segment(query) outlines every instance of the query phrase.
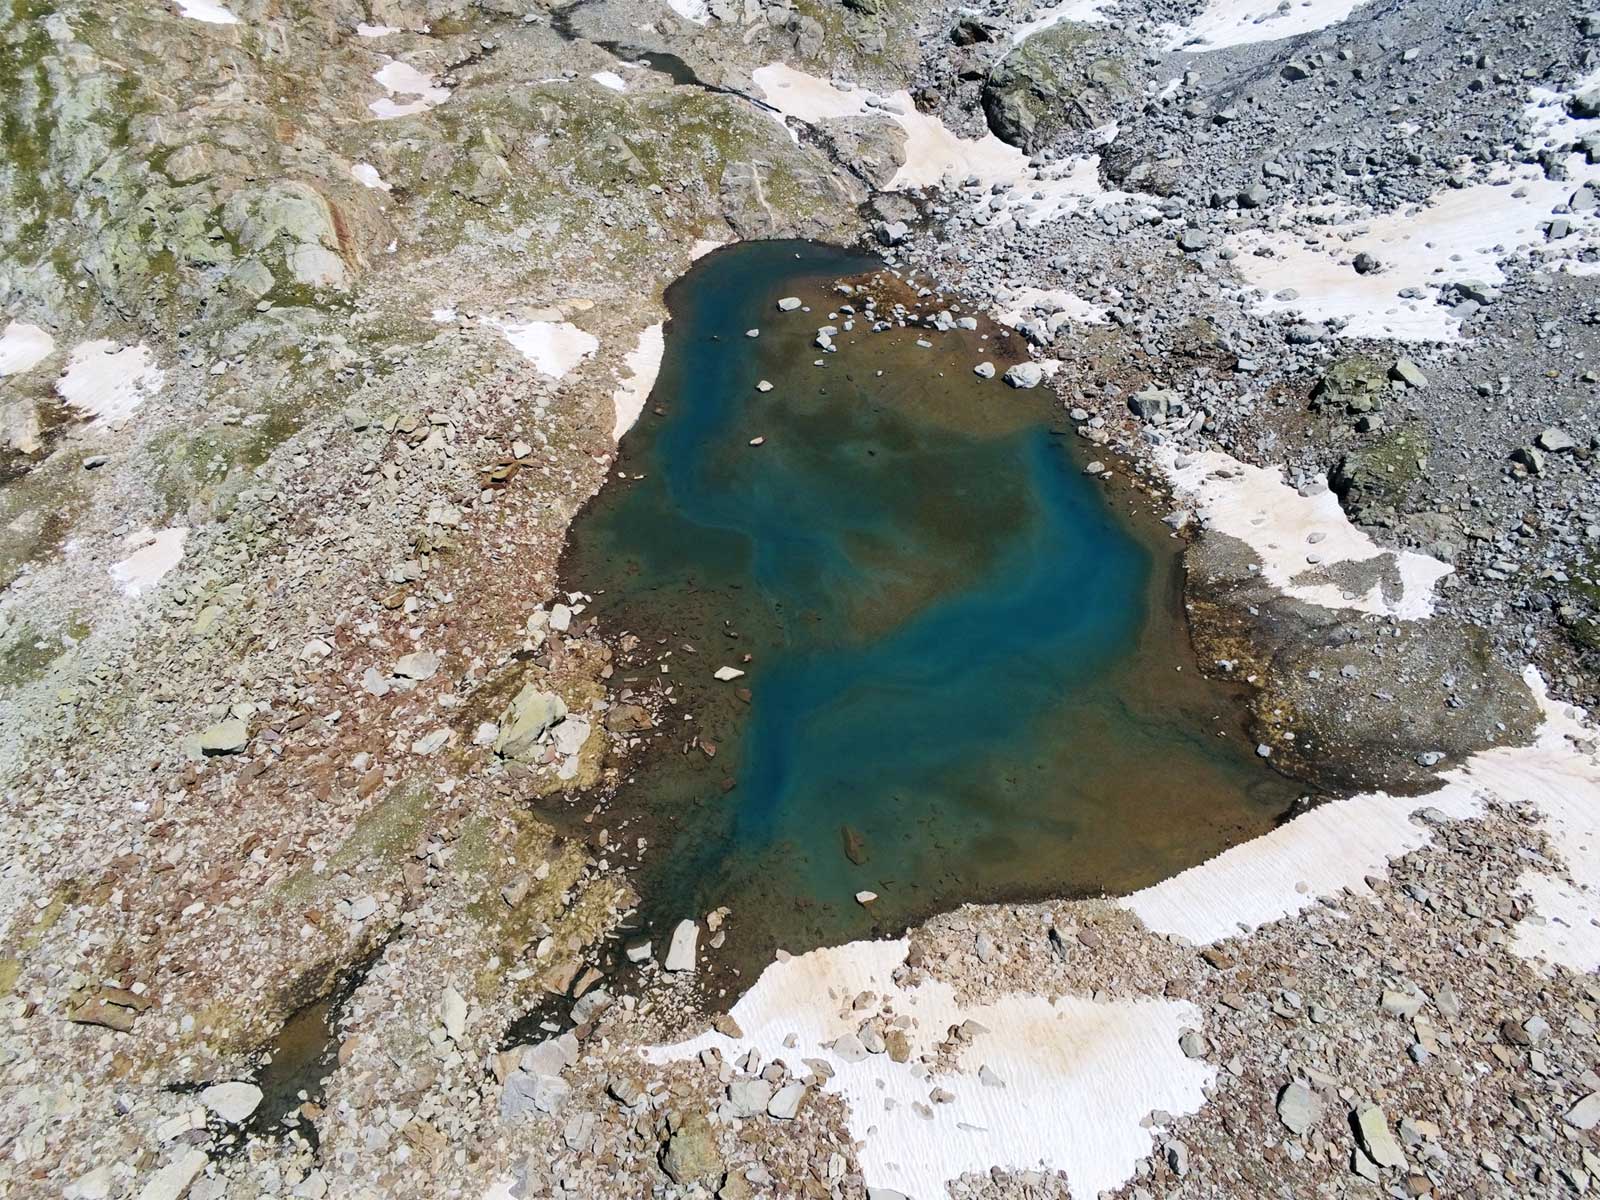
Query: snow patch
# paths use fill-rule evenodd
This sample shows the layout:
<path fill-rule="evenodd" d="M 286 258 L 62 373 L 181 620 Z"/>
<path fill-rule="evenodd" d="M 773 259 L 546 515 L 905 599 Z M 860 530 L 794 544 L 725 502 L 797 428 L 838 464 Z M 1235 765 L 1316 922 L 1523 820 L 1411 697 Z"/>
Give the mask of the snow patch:
<path fill-rule="evenodd" d="M 1586 183 L 1600 187 L 1600 169 L 1579 153 L 1564 156 L 1567 180 L 1548 179 L 1539 165 L 1498 164 L 1469 187 L 1443 189 L 1425 203 L 1370 217 L 1340 204 L 1286 209 L 1279 229 L 1230 237 L 1239 275 L 1264 293 L 1251 307 L 1263 314 L 1292 312 L 1310 320 L 1344 319 L 1341 337 L 1450 341 L 1459 337 L 1460 321 L 1437 301 L 1441 286 L 1474 280 L 1494 287 L 1505 281 L 1499 263 L 1511 255 L 1531 257 L 1582 270 L 1589 264 L 1571 262 L 1579 251 L 1600 247 L 1600 222 L 1595 211 L 1558 213 Z M 1577 120 L 1565 114 L 1569 94 L 1536 89 L 1524 111 L 1541 149 L 1570 144 L 1600 129 L 1600 119 Z M 1573 229 L 1566 237 L 1549 240 L 1542 226 L 1553 219 L 1567 220 Z M 1351 264 L 1362 251 L 1378 260 L 1381 270 L 1358 275 Z M 1579 91 L 1600 83 L 1600 71 L 1578 82 Z M 1403 298 L 1399 292 L 1414 288 L 1421 297 Z M 1285 288 L 1299 294 L 1276 299 Z"/>
<path fill-rule="evenodd" d="M 448 100 L 451 94 L 448 88 L 436 86 L 432 77 L 424 74 L 414 67 L 398 60 L 391 60 L 374 74 L 373 79 L 387 92 L 386 96 L 370 103 L 368 108 L 380 119 L 396 119 L 424 112 Z M 396 97 L 412 97 L 404 102 L 397 102 Z"/>
<path fill-rule="evenodd" d="M 598 338 L 565 321 L 534 320 L 521 323 L 489 322 L 503 334 L 513 347 L 526 357 L 540 373 L 554 379 L 562 379 L 580 362 L 594 354 L 599 345 Z"/>
<path fill-rule="evenodd" d="M 210 24 L 229 25 L 239 23 L 237 17 L 226 9 L 212 0 L 176 0 L 181 16 Z"/>
<path fill-rule="evenodd" d="M 1283 11 L 1273 0 L 1210 0 L 1204 10 L 1186 26 L 1166 26 L 1167 49 L 1196 52 L 1277 40 L 1320 30 L 1343 21 L 1367 0 L 1299 0 Z"/>
<path fill-rule="evenodd" d="M 590 78 L 604 87 L 620 93 L 625 92 L 627 88 L 625 80 L 615 72 L 605 70 L 592 73 Z"/>
<path fill-rule="evenodd" d="M 697 239 L 691 246 L 689 252 L 689 258 L 691 262 L 697 261 L 706 255 L 726 245 L 727 241 L 710 239 Z"/>
<path fill-rule="evenodd" d="M 129 556 L 113 564 L 109 570 L 111 578 L 120 585 L 127 596 L 136 597 L 155 586 L 163 576 L 176 566 L 183 558 L 185 542 L 189 531 L 186 527 L 173 527 L 159 532 L 145 529 L 127 537 L 123 544 L 133 552 Z"/>
<path fill-rule="evenodd" d="M 1038 15 L 1014 28 L 1011 37 L 1012 46 L 1019 45 L 1030 37 L 1060 24 L 1069 22 L 1087 24 L 1106 23 L 1110 20 L 1103 12 L 1117 0 L 1070 0 L 1056 8 L 1040 11 Z"/>
<path fill-rule="evenodd" d="M 1594 919 L 1600 897 L 1600 758 L 1595 754 L 1597 732 L 1581 710 L 1551 703 L 1538 672 L 1529 666 L 1522 675 L 1544 714 L 1540 729 L 1530 746 L 1494 748 L 1474 754 L 1460 767 L 1440 774 L 1442 787 L 1420 796 L 1396 797 L 1378 791 L 1324 804 L 1265 835 L 1120 901 L 1153 931 L 1206 945 L 1304 910 L 1323 896 L 1371 893 L 1365 878 L 1382 875 L 1390 861 L 1429 843 L 1433 830 L 1410 815 L 1429 808 L 1454 821 L 1479 815 L 1487 801 L 1535 806 L 1544 817 L 1545 829 L 1564 861 L 1566 876 L 1529 867 L 1517 887 L 1533 896 L 1532 911 L 1513 930 L 1512 949 L 1521 956 L 1556 962 L 1582 974 L 1600 969 L 1600 930 Z"/>
<path fill-rule="evenodd" d="M 641 330 L 636 348 L 626 356 L 624 361 L 629 374 L 613 394 L 615 413 L 614 439 L 620 443 L 621 439 L 636 422 L 657 379 L 664 352 L 664 325 L 658 322 Z"/>
<path fill-rule="evenodd" d="M 709 7 L 706 0 L 667 0 L 667 4 L 670 9 L 683 19 L 699 25 L 709 25 L 710 17 Z"/>
<path fill-rule="evenodd" d="M 828 119 L 875 114 L 892 120 L 906 132 L 905 160 L 886 190 L 910 190 L 935 187 L 976 177 L 982 194 L 971 201 L 971 210 L 988 209 L 993 184 L 1011 184 L 1005 209 L 1029 228 L 1078 209 L 1130 198 L 1126 194 L 1108 191 L 1100 185 L 1097 156 L 1075 156 L 1035 171 L 1026 154 L 989 133 L 979 140 L 959 138 L 936 117 L 918 112 L 907 90 L 884 97 L 862 88 L 844 88 L 778 63 L 754 70 L 751 78 L 778 113 L 809 124 Z"/>
<path fill-rule="evenodd" d="M 125 420 L 146 398 L 159 392 L 164 380 L 164 372 L 156 367 L 150 350 L 143 343 L 120 348 L 110 340 L 98 340 L 77 345 L 70 353 L 66 369 L 54 385 L 55 391 L 68 404 L 83 413 L 103 422 L 115 423 Z"/>
<path fill-rule="evenodd" d="M 399 27 L 384 25 L 377 25 L 365 23 L 358 23 L 356 27 L 356 35 L 363 38 L 378 38 L 401 32 Z"/>
<path fill-rule="evenodd" d="M 1162 446 L 1155 452 L 1179 499 L 1194 507 L 1204 527 L 1245 542 L 1261 560 L 1262 577 L 1286 595 L 1327 609 L 1357 611 L 1379 616 L 1418 621 L 1432 615 L 1435 584 L 1454 569 L 1449 564 L 1416 552 L 1386 550 L 1349 522 L 1332 491 L 1326 488 L 1308 497 L 1283 482 L 1280 467 L 1258 468 L 1216 450 L 1194 454 L 1179 468 L 1177 451 Z M 1331 582 L 1310 580 L 1303 577 L 1341 563 L 1363 562 L 1392 555 L 1399 578 L 1399 595 L 1390 597 L 1377 582 L 1364 594 L 1351 593 Z"/>
<path fill-rule="evenodd" d="M 1052 337 L 1065 323 L 1104 324 L 1109 322 L 1107 306 L 1094 304 L 1065 289 L 1044 289 L 1033 287 L 1016 287 L 997 296 L 996 320 L 1014 329 L 1025 321 L 1041 321 Z"/>
<path fill-rule="evenodd" d="M 391 190 L 391 185 L 382 178 L 376 167 L 368 163 L 363 162 L 352 165 L 350 170 L 352 177 L 366 187 L 387 192 Z"/>
<path fill-rule="evenodd" d="M 55 345 L 53 337 L 39 326 L 15 321 L 11 321 L 0 335 L 0 377 L 22 374 L 30 370 L 52 353 Z"/>
<path fill-rule="evenodd" d="M 681 1044 L 644 1051 L 653 1064 L 685 1059 L 713 1046 L 731 1060 L 756 1047 L 765 1062 L 780 1058 L 801 1074 L 803 1057 L 823 1057 L 836 1072 L 821 1088 L 845 1102 L 850 1135 L 861 1144 L 860 1161 L 866 1185 L 917 1197 L 944 1196 L 947 1183 L 967 1171 L 987 1173 L 992 1166 L 1063 1171 L 1076 1196 L 1091 1196 L 1125 1182 L 1152 1148 L 1152 1132 L 1140 1124 L 1154 1108 L 1178 1115 L 1199 1110 L 1215 1069 L 1183 1055 L 1177 1042 L 1183 1030 L 1203 1025 L 1201 1014 L 1187 1002 L 1120 1000 L 1102 1003 L 1083 998 L 1009 994 L 985 1003 L 961 1004 L 949 984 L 935 979 L 905 990 L 892 979 L 909 945 L 902 940 L 858 942 L 812 952 L 770 965 L 730 1013 L 745 1035 L 733 1040 L 713 1031 Z M 886 1054 L 871 1054 L 851 1063 L 825 1049 L 841 1035 L 854 1034 L 871 1011 L 853 1012 L 850 1000 L 863 991 L 876 993 L 896 1013 L 910 1017 L 911 1062 L 896 1063 Z M 985 1027 L 960 1054 L 957 1074 L 930 1076 L 918 1061 L 966 1019 Z M 918 1113 L 935 1085 L 955 1095 L 951 1102 L 933 1105 L 931 1121 Z M 982 1066 L 1004 1087 L 979 1081 Z"/>

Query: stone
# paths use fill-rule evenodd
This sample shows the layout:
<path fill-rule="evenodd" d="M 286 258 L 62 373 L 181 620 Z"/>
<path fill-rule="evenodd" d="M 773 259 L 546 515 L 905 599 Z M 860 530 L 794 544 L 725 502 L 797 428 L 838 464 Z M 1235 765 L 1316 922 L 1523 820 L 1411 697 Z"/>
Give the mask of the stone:
<path fill-rule="evenodd" d="M 529 762 L 538 756 L 535 752 L 546 733 L 568 715 L 566 705 L 558 695 L 542 690 L 531 683 L 525 685 L 500 716 L 498 733 L 493 744 L 493 751 L 502 757 Z"/>
<path fill-rule="evenodd" d="M 728 1085 L 729 1103 L 735 1116 L 741 1118 L 751 1118 L 765 1113 L 774 1091 L 773 1085 L 761 1078 L 735 1080 Z"/>
<path fill-rule="evenodd" d="M 1409 1019 L 1417 1014 L 1423 1006 L 1424 999 L 1421 995 L 1386 989 L 1381 998 L 1381 1007 L 1384 1012 Z"/>
<path fill-rule="evenodd" d="M 858 1036 L 852 1033 L 845 1033 L 828 1045 L 833 1054 L 845 1063 L 854 1063 L 862 1061 L 868 1056 L 868 1052 Z"/>
<path fill-rule="evenodd" d="M 878 899 L 878 894 L 869 890 L 863 890 L 856 892 L 854 898 L 857 903 L 864 906 L 872 903 Z"/>
<path fill-rule="evenodd" d="M 672 972 L 693 972 L 696 968 L 696 958 L 699 927 L 697 922 L 685 919 L 680 921 L 674 929 L 663 965 L 665 970 Z"/>
<path fill-rule="evenodd" d="M 454 985 L 446 987 L 440 1002 L 439 1015 L 446 1034 L 453 1041 L 460 1042 L 464 1036 L 466 1027 L 467 1009 L 466 1002 Z"/>
<path fill-rule="evenodd" d="M 1210 246 L 1210 237 L 1203 230 L 1195 229 L 1185 229 L 1180 234 L 1177 240 L 1178 248 L 1187 253 L 1197 253 L 1206 249 Z"/>
<path fill-rule="evenodd" d="M 1427 387 L 1429 383 L 1428 378 L 1410 358 L 1402 356 L 1395 361 L 1390 369 L 1390 373 L 1393 378 L 1403 383 L 1409 388 L 1418 389 Z"/>
<path fill-rule="evenodd" d="M 421 650 L 403 656 L 394 663 L 393 675 L 421 682 L 429 679 L 437 672 L 440 660 L 437 654 L 429 650 Z"/>
<path fill-rule="evenodd" d="M 1356 1125 L 1361 1147 L 1374 1163 L 1381 1167 L 1400 1169 L 1406 1167 L 1406 1160 L 1402 1149 L 1390 1128 L 1387 1118 L 1377 1105 L 1366 1104 L 1356 1110 Z"/>
<path fill-rule="evenodd" d="M 746 672 L 730 666 L 723 666 L 714 671 L 714 678 L 719 681 L 726 682 L 741 678 Z"/>
<path fill-rule="evenodd" d="M 1187 1031 L 1180 1038 L 1180 1048 L 1186 1057 L 1193 1059 L 1203 1059 L 1208 1049 L 1208 1043 L 1202 1035 L 1194 1031 Z"/>
<path fill-rule="evenodd" d="M 1568 1125 L 1581 1130 L 1590 1130 L 1600 1123 L 1600 1090 L 1586 1095 L 1564 1113 L 1563 1121 Z"/>
<path fill-rule="evenodd" d="M 685 1187 L 697 1184 L 710 1190 L 720 1185 L 726 1168 L 713 1131 L 705 1115 L 701 1113 L 690 1113 L 682 1121 L 669 1139 L 661 1159 L 662 1168 L 675 1184 Z"/>
<path fill-rule="evenodd" d="M 797 1081 L 790 1081 L 777 1090 L 768 1104 L 767 1111 L 770 1116 L 782 1120 L 788 1120 L 796 1117 L 801 1102 L 807 1090 L 805 1085 Z"/>
<path fill-rule="evenodd" d="M 229 1124 L 240 1124 L 253 1114 L 262 1101 L 263 1094 L 260 1088 L 246 1081 L 229 1081 L 208 1086 L 199 1093 L 199 1100 L 218 1117 Z"/>
<path fill-rule="evenodd" d="M 208 1155 L 201 1150 L 191 1149 L 182 1154 L 152 1175 L 137 1194 L 137 1200 L 180 1200 L 189 1190 L 192 1184 L 209 1163 Z"/>
<path fill-rule="evenodd" d="M 239 753 L 245 748 L 249 740 L 247 723 L 240 718 L 230 717 L 207 728 L 199 734 L 199 747 L 204 755 L 215 756 Z"/>
<path fill-rule="evenodd" d="M 1006 370 L 1003 377 L 1005 382 L 1014 388 L 1023 389 L 1031 389 L 1037 387 L 1043 381 L 1044 375 L 1043 369 L 1039 364 L 1031 362 L 1022 362 L 1014 365 Z"/>
<path fill-rule="evenodd" d="M 1277 1112 L 1281 1122 L 1294 1134 L 1303 1135 L 1319 1120 L 1322 1112 L 1322 1103 L 1312 1089 L 1303 1082 L 1297 1080 L 1291 1082 L 1280 1091 L 1277 1101 Z"/>
<path fill-rule="evenodd" d="M 1536 446 L 1542 450 L 1551 453 L 1560 453 L 1573 450 L 1576 446 L 1576 441 L 1562 430 L 1555 428 L 1546 428 L 1537 435 L 1534 440 Z"/>
<path fill-rule="evenodd" d="M 789 312 L 800 308 L 802 303 L 798 297 L 791 296 L 780 298 L 777 303 L 777 306 L 780 311 Z"/>
<path fill-rule="evenodd" d="M 974 366 L 973 373 L 980 378 L 987 380 L 993 378 L 996 373 L 996 369 L 991 361 L 983 361 Z"/>
<path fill-rule="evenodd" d="M 536 1113 L 554 1114 L 564 1108 L 571 1095 L 571 1086 L 558 1076 L 536 1074 L 519 1070 L 509 1075 L 501 1095 L 500 1114 L 503 1119 L 514 1120 Z"/>

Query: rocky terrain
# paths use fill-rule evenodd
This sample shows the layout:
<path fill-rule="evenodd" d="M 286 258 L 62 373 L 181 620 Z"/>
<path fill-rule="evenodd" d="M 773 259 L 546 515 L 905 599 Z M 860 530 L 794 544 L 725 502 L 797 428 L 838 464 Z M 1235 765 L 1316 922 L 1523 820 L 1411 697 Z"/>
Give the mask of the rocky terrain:
<path fill-rule="evenodd" d="M 13 1 L 0 17 L 0 432 L 0 1195 L 23 1197 L 475 1197 L 1579 1196 L 1600 1185 L 1598 737 L 1579 708 L 1600 697 L 1600 490 L 1594 471 L 1600 359 L 1600 14 L 1515 0 L 1082 0 L 916 5 L 891 0 L 268 3 Z M 868 242 L 920 292 L 930 339 L 952 303 L 989 312 L 1026 336 L 1031 358 L 995 364 L 1010 384 L 1054 389 L 1106 489 L 1187 541 L 1189 615 L 1201 663 L 1249 685 L 1257 751 L 1324 799 L 1264 839 L 1130 899 L 963 908 L 891 941 L 824 950 L 778 963 L 738 1001 L 702 985 L 729 913 L 695 914 L 647 949 L 628 938 L 633 864 L 655 849 L 606 816 L 653 714 L 605 687 L 624 632 L 597 627 L 557 573 L 566 528 L 606 475 L 660 363 L 665 287 L 717 244 L 778 235 Z"/>

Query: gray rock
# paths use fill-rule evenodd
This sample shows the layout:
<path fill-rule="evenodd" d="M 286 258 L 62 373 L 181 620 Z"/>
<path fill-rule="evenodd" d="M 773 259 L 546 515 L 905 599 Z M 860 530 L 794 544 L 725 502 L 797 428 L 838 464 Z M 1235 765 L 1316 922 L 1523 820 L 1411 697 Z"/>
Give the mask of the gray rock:
<path fill-rule="evenodd" d="M 772 1084 L 762 1078 L 736 1079 L 728 1087 L 729 1102 L 735 1116 L 742 1118 L 750 1118 L 764 1113 L 773 1096 L 774 1089 Z"/>
<path fill-rule="evenodd" d="M 668 972 L 690 972 L 695 970 L 699 927 L 696 921 L 682 919 L 674 929 L 663 965 Z"/>
<path fill-rule="evenodd" d="M 1320 1098 L 1304 1083 L 1295 1079 L 1280 1091 L 1277 1102 L 1277 1113 L 1284 1126 L 1297 1135 L 1302 1135 L 1320 1119 L 1323 1107 Z"/>
<path fill-rule="evenodd" d="M 249 741 L 247 724 L 244 720 L 234 717 L 230 717 L 207 728 L 199 734 L 199 748 L 204 754 L 213 756 L 238 753 L 245 748 Z"/>
<path fill-rule="evenodd" d="M 532 760 L 541 740 L 550 729 L 566 717 L 567 709 L 563 700 L 554 693 L 543 691 L 532 683 L 525 685 L 500 716 L 498 733 L 493 744 L 494 752 L 503 757 L 525 761 Z"/>
<path fill-rule="evenodd" d="M 262 1089 L 247 1081 L 230 1081 L 213 1085 L 202 1090 L 199 1094 L 200 1101 L 222 1120 L 230 1124 L 240 1124 L 252 1114 L 260 1104 L 263 1097 Z"/>
<path fill-rule="evenodd" d="M 797 1081 L 790 1081 L 777 1090 L 767 1106 L 768 1114 L 777 1119 L 787 1120 L 796 1117 L 801 1102 L 807 1090 L 805 1085 Z"/>
<path fill-rule="evenodd" d="M 662 1155 L 662 1168 L 673 1181 L 681 1186 L 697 1184 L 708 1189 L 716 1188 L 720 1184 L 726 1168 L 713 1131 L 706 1117 L 700 1113 L 690 1113 L 672 1134 Z"/>
<path fill-rule="evenodd" d="M 1535 445 L 1546 452 L 1559 453 L 1573 450 L 1576 446 L 1576 441 L 1565 432 L 1557 428 L 1551 427 L 1543 430 L 1535 438 Z"/>
<path fill-rule="evenodd" d="M 1044 375 L 1043 369 L 1039 364 L 1031 362 L 1023 362 L 1008 368 L 1004 375 L 1004 381 L 1014 388 L 1025 389 L 1035 388 L 1043 381 Z"/>
<path fill-rule="evenodd" d="M 1386 1116 L 1378 1106 L 1369 1104 L 1360 1107 L 1356 1113 L 1357 1132 L 1363 1150 L 1379 1167 L 1402 1168 L 1406 1167 L 1406 1160 L 1402 1149 L 1389 1126 Z"/>
<path fill-rule="evenodd" d="M 1563 1121 L 1568 1125 L 1581 1130 L 1590 1130 L 1600 1123 L 1600 1090 L 1585 1095 L 1564 1114 Z"/>

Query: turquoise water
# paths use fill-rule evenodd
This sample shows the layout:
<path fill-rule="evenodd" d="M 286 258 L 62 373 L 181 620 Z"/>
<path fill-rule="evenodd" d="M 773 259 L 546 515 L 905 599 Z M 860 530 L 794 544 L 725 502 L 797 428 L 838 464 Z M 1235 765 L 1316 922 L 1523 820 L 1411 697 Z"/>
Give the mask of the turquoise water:
<path fill-rule="evenodd" d="M 1114 512 L 1101 485 L 1084 474 L 1064 415 L 1043 389 L 1027 394 L 973 376 L 972 364 L 990 358 L 1001 369 L 1022 356 L 1006 331 L 840 330 L 836 355 L 811 345 L 818 326 L 846 321 L 833 281 L 879 268 L 876 260 L 813 244 L 748 243 L 707 258 L 673 288 L 664 368 L 639 424 L 625 437 L 616 474 L 575 524 L 562 584 L 590 593 L 604 635 L 633 634 L 610 682 L 615 698 L 657 696 L 670 706 L 612 807 L 651 847 L 638 876 L 647 921 L 659 926 L 728 906 L 728 964 L 758 966 L 777 945 L 795 951 L 888 930 L 963 901 L 1122 891 L 1151 882 L 1268 827 L 1296 793 L 1250 754 L 1235 697 L 1194 671 L 1177 600 L 1176 544 Z M 783 295 L 800 295 L 811 312 L 778 313 Z M 722 665 L 747 672 L 733 683 L 712 679 Z M 879 894 L 867 908 L 853 900 L 861 889 Z"/>

